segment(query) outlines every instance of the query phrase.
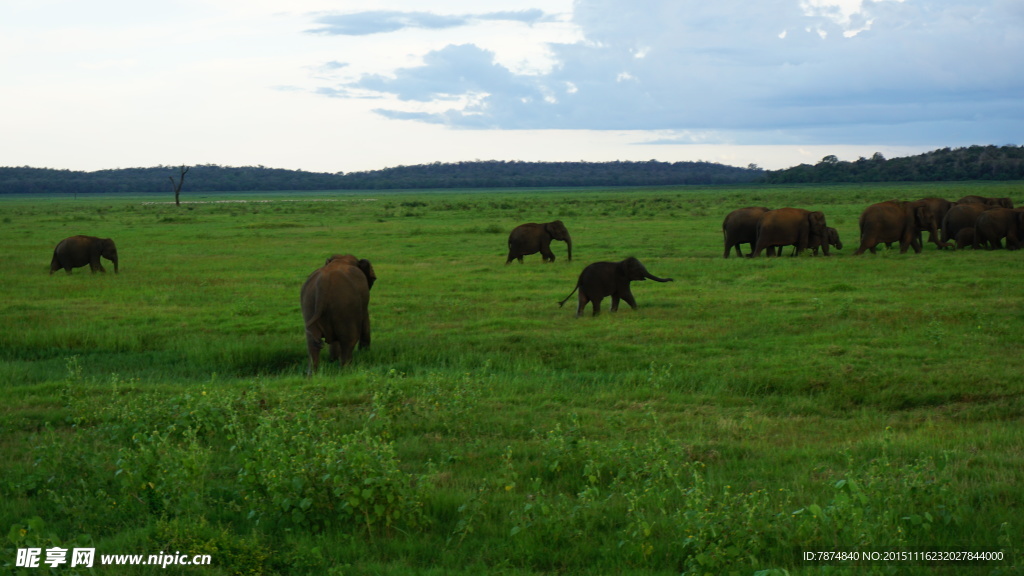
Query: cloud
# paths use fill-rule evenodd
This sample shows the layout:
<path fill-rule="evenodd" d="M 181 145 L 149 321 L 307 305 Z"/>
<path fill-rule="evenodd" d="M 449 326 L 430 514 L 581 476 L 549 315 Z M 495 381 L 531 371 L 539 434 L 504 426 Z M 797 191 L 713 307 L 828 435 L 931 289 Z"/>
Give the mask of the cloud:
<path fill-rule="evenodd" d="M 320 27 L 309 31 L 318 34 L 353 36 L 359 36 L 394 32 L 411 28 L 438 30 L 466 26 L 481 21 L 508 21 L 531 24 L 544 20 L 546 17 L 543 11 L 536 9 L 529 10 L 494 12 L 481 14 L 443 15 L 426 12 L 371 11 L 343 14 L 328 14 L 317 17 L 316 22 Z"/>
<path fill-rule="evenodd" d="M 945 132 L 1002 144 L 1018 139 L 1024 124 L 1024 80 L 1019 73 L 1024 46 L 1024 10 L 1019 2 L 1008 0 L 950 0 L 928 3 L 893 0 L 763 0 L 757 3 L 735 0 L 714 2 L 673 0 L 577 0 L 572 21 L 582 34 L 579 41 L 548 45 L 555 65 L 541 74 L 517 73 L 498 63 L 495 53 L 473 44 L 454 45 L 424 54 L 422 63 L 383 74 L 366 75 L 334 89 L 368 91 L 409 103 L 434 103 L 436 111 L 398 105 L 377 110 L 382 116 L 468 128 L 642 130 L 658 130 L 732 143 L 855 142 L 870 140 L 908 143 L 941 136 Z M 431 26 L 425 14 L 395 13 L 362 13 L 368 19 L 358 26 L 349 21 L 350 30 L 395 29 Z M 468 17 L 440 17 L 434 26 L 468 25 Z"/>

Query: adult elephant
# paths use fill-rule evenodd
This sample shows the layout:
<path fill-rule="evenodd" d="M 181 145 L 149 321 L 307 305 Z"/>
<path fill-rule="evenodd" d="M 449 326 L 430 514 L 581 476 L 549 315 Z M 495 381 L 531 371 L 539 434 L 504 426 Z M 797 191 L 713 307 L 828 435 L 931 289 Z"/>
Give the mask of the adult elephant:
<path fill-rule="evenodd" d="M 313 272 L 304 283 L 301 290 L 301 307 L 305 325 L 305 332 L 310 363 L 307 374 L 311 375 L 318 369 L 320 352 L 326 342 L 332 360 L 337 359 L 342 367 L 350 362 L 357 343 L 362 350 L 369 349 L 371 340 L 370 322 L 368 308 L 370 291 L 377 277 L 370 261 L 350 255 L 331 255 L 323 267 Z"/>
<path fill-rule="evenodd" d="M 114 273 L 118 273 L 118 255 L 115 243 L 112 239 L 81 235 L 77 235 L 66 238 L 58 243 L 54 250 L 50 268 L 50 275 L 62 268 L 71 275 L 72 269 L 89 265 L 92 272 L 106 272 L 100 261 L 101 256 L 114 264 Z"/>
<path fill-rule="evenodd" d="M 592 303 L 592 315 L 599 315 L 601 301 L 609 295 L 612 299 L 611 311 L 617 312 L 620 299 L 625 301 L 631 308 L 636 309 L 636 301 L 630 290 L 630 281 L 641 281 L 649 279 L 659 282 L 673 282 L 672 278 L 660 278 L 650 274 L 641 262 L 633 256 L 620 262 L 597 262 L 589 265 L 581 272 L 574 290 L 559 304 L 560 308 L 578 290 L 578 306 L 576 316 L 580 318 L 587 303 Z"/>
<path fill-rule="evenodd" d="M 518 226 L 511 232 L 508 241 L 509 251 L 506 264 L 517 258 L 523 264 L 523 256 L 541 252 L 542 260 L 546 262 L 555 260 L 555 256 L 550 248 L 551 240 L 558 240 L 566 242 L 568 253 L 567 258 L 570 262 L 572 258 L 572 245 L 571 236 L 562 221 L 557 220 L 547 223 L 529 223 Z"/>
<path fill-rule="evenodd" d="M 1024 209 L 993 208 L 985 211 L 979 215 L 975 224 L 974 245 L 975 250 L 981 245 L 987 245 L 988 250 L 1002 248 L 1001 239 L 1006 238 L 1006 250 L 1019 250 L 1021 240 L 1024 236 Z"/>
<path fill-rule="evenodd" d="M 975 195 L 968 195 L 958 200 L 956 204 L 984 204 L 993 207 L 1000 207 L 1010 209 L 1014 208 L 1012 200 L 1006 197 L 999 198 L 995 197 L 986 197 Z"/>
<path fill-rule="evenodd" d="M 788 207 L 765 212 L 758 221 L 757 228 L 757 239 L 753 255 L 757 257 L 765 250 L 774 247 L 795 246 L 797 254 L 801 253 L 813 243 L 817 242 L 826 256 L 830 255 L 826 229 L 827 227 L 825 216 L 822 212 Z"/>
<path fill-rule="evenodd" d="M 925 204 L 930 208 L 934 215 L 940 229 L 948 211 L 956 204 L 943 198 L 931 197 L 920 199 L 919 201 Z M 941 242 L 936 242 L 934 237 L 930 233 L 927 242 L 935 243 L 938 246 Z"/>
<path fill-rule="evenodd" d="M 731 249 L 735 248 L 736 256 L 743 257 L 740 244 L 748 243 L 752 254 L 756 243 L 757 235 L 757 224 L 761 216 L 771 210 L 766 207 L 747 207 L 735 210 L 729 213 L 723 221 L 722 228 L 725 248 L 724 254 L 725 259 L 729 257 Z"/>
<path fill-rule="evenodd" d="M 992 206 L 982 203 L 965 203 L 955 205 L 950 208 L 942 222 L 942 241 L 947 242 L 953 239 L 958 239 L 961 231 L 967 229 L 973 230 L 976 222 L 981 213 L 992 208 Z"/>
<path fill-rule="evenodd" d="M 906 253 L 908 247 L 913 247 L 916 253 L 920 253 L 922 248 L 918 231 L 928 230 L 931 238 L 941 248 L 948 246 L 945 242 L 935 241 L 939 236 L 935 216 L 928 204 L 921 201 L 908 202 L 895 200 L 874 204 L 866 208 L 862 213 L 859 220 L 860 234 L 860 246 L 854 255 L 863 254 L 867 249 L 876 254 L 876 247 L 879 243 L 900 242 L 900 254 Z"/>

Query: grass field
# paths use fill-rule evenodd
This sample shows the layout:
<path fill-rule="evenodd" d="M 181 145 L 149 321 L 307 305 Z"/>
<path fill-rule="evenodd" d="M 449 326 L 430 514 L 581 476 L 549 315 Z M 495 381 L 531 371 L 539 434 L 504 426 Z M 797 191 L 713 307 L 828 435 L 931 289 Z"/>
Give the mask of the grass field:
<path fill-rule="evenodd" d="M 893 198 L 1007 196 L 1024 203 L 1017 182 L 781 187 L 335 193 L 203 196 L 184 194 L 181 208 L 150 197 L 13 198 L 0 200 L 1 290 L 0 385 L 6 398 L 0 413 L 0 572 L 13 571 L 17 549 L 89 546 L 99 554 L 210 554 L 213 567 L 169 567 L 168 574 L 609 574 L 1019 573 L 1024 485 L 1023 254 L 1009 251 L 887 251 L 855 257 L 858 215 L 868 204 Z M 373 347 L 344 369 L 329 363 L 309 380 L 298 291 L 305 278 L 335 252 L 371 259 L 379 279 L 371 292 Z M 722 259 L 721 221 L 730 210 L 751 205 L 821 209 L 847 246 L 829 257 Z M 585 264 L 629 256 L 675 283 L 634 282 L 639 308 L 575 319 L 575 298 L 559 308 Z M 926 550 L 1001 551 L 1004 561 L 939 568 L 921 561 L 821 566 L 801 560 L 807 550 Z M 558 261 L 505 265 L 507 233 L 517 224 L 562 219 L 574 237 L 573 262 L 566 262 L 564 243 L 552 243 Z M 75 233 L 115 238 L 121 273 L 47 273 L 55 243 Z M 95 567 L 93 574 L 152 574 L 154 566 Z"/>

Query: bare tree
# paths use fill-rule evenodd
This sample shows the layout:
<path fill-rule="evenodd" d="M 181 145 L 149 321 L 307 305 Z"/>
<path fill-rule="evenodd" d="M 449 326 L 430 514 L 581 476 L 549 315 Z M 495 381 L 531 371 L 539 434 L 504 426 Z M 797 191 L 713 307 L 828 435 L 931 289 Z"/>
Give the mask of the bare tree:
<path fill-rule="evenodd" d="M 179 198 L 181 189 L 183 185 L 185 175 L 189 170 L 190 168 L 183 165 L 180 168 L 180 176 L 176 184 L 174 177 L 172 176 L 169 177 L 171 183 L 174 190 L 175 202 L 177 206 L 180 206 L 180 202 Z"/>

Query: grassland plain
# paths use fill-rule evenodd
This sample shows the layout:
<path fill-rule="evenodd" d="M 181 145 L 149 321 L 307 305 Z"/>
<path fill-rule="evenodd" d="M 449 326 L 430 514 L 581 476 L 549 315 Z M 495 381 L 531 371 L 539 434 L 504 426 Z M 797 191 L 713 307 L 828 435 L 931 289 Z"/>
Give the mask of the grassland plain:
<path fill-rule="evenodd" d="M 0 311 L 0 384 L 7 399 L 0 411 L 0 530 L 0 573 L 13 571 L 17 548 L 92 546 L 101 554 L 211 554 L 214 567 L 170 567 L 165 572 L 188 574 L 616 574 L 1019 573 L 1024 487 L 1022 253 L 1002 251 L 884 251 L 853 258 L 859 213 L 870 203 L 893 198 L 1005 196 L 1024 202 L 1018 183 L 344 193 L 189 196 L 180 208 L 146 196 L 0 199 Z M 330 364 L 309 380 L 298 294 L 303 279 L 334 252 L 371 259 L 379 278 L 372 293 L 373 346 L 345 369 Z M 721 220 L 732 209 L 750 205 L 822 209 L 847 246 L 828 258 L 722 259 Z M 674 284 L 633 283 L 639 309 L 575 319 L 574 306 L 558 307 L 586 263 L 632 256 Z M 924 549 L 1000 550 L 1004 561 L 943 566 L 906 562 L 821 566 L 801 560 L 802 551 Z M 53 247 L 61 238 L 79 233 L 116 239 L 121 274 L 47 274 Z M 574 239 L 574 261 L 556 241 L 557 262 L 504 265 L 507 234 L 517 223 L 563 219 Z M 96 567 L 92 573 L 151 574 L 154 567 Z"/>

